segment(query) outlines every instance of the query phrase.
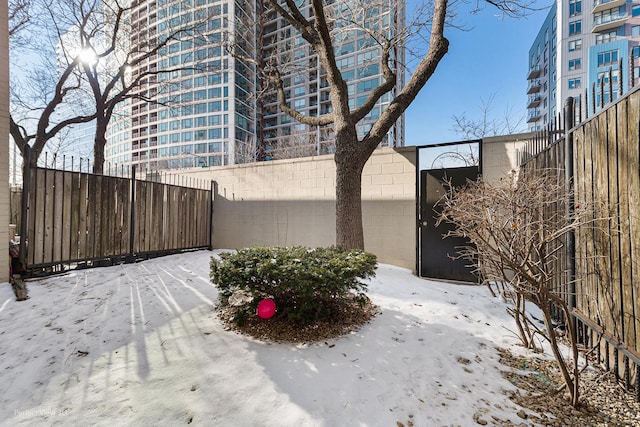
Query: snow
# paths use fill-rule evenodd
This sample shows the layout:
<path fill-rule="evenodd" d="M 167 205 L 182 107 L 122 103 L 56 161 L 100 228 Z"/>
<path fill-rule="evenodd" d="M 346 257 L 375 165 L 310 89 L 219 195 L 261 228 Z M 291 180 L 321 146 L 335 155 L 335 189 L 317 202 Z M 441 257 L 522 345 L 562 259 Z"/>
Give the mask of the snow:
<path fill-rule="evenodd" d="M 434 282 L 417 278 L 408 270 L 380 264 L 375 278 L 369 280 L 369 296 L 382 312 L 368 324 L 348 336 L 309 345 L 266 343 L 225 330 L 213 309 L 218 293 L 209 280 L 209 259 L 215 252 L 199 251 L 117 266 L 82 270 L 29 282 L 29 300 L 16 302 L 9 284 L 0 284 L 0 426 L 40 425 L 151 426 L 161 425 L 256 426 L 395 426 L 397 422 L 419 426 L 444 425 L 475 425 L 474 413 L 491 422 L 491 415 L 518 423 L 524 421 L 515 415 L 519 408 L 506 395 L 514 387 L 501 376 L 496 347 L 517 348 L 513 322 L 499 298 L 493 298 L 486 288 Z"/>

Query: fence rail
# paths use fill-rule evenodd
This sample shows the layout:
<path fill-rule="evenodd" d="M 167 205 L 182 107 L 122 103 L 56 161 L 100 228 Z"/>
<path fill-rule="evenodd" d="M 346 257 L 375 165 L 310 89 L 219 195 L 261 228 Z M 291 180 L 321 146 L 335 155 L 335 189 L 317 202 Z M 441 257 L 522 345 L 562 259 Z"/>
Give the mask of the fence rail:
<path fill-rule="evenodd" d="M 575 245 L 566 244 L 570 250 L 563 253 L 558 270 L 558 284 L 569 298 L 580 337 L 585 345 L 597 347 L 597 353 L 603 365 L 612 370 L 618 378 L 623 378 L 628 390 L 635 382 L 636 398 L 640 400 L 640 237 L 640 89 L 636 89 L 602 111 L 576 126 L 565 126 L 564 139 L 549 139 L 542 135 L 537 142 L 530 143 L 530 147 L 540 147 L 532 154 L 521 158 L 524 171 L 542 168 L 571 169 L 567 181 L 572 187 L 576 205 L 591 206 L 587 224 L 579 227 L 575 234 Z M 570 109 L 565 117 L 576 117 L 576 110 Z M 575 262 L 575 269 L 566 267 L 572 258 Z"/>
<path fill-rule="evenodd" d="M 120 177 L 27 166 L 24 171 L 22 217 L 26 218 L 20 254 L 22 263 L 30 273 L 36 273 L 45 269 L 55 271 L 71 264 L 87 264 L 128 260 L 195 249 L 211 247 L 212 217 L 212 184 L 209 189 L 194 188 L 137 178 L 134 170 L 130 177 Z"/>

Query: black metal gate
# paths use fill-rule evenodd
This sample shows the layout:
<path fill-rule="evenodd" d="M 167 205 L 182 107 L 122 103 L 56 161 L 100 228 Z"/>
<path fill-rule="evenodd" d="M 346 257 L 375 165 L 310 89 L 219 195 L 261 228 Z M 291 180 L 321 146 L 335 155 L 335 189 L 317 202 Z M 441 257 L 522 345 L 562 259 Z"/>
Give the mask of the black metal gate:
<path fill-rule="evenodd" d="M 469 180 L 477 180 L 479 175 L 479 168 L 476 166 L 426 170 L 420 171 L 420 193 L 418 227 L 419 249 L 419 276 L 447 280 L 470 282 L 477 282 L 477 278 L 473 273 L 469 261 L 464 259 L 456 259 L 458 248 L 470 245 L 466 239 L 450 237 L 442 238 L 446 233 L 451 230 L 453 226 L 447 223 L 441 223 L 436 228 L 436 218 L 441 211 L 441 207 L 437 203 L 447 190 L 445 182 L 450 181 L 455 188 L 463 185 Z"/>

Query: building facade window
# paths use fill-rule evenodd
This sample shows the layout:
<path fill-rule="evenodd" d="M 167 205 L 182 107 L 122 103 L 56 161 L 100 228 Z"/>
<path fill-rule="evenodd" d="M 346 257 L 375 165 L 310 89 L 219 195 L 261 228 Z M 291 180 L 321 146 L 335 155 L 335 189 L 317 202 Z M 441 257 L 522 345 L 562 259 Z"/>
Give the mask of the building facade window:
<path fill-rule="evenodd" d="M 577 70 L 581 68 L 581 59 L 579 58 L 575 58 L 577 59 L 573 59 L 569 60 L 569 70 Z"/>
<path fill-rule="evenodd" d="M 596 44 L 600 44 L 607 43 L 611 41 L 615 41 L 617 38 L 617 31 L 612 31 L 612 32 L 597 34 L 596 37 Z"/>
<path fill-rule="evenodd" d="M 625 9 L 625 6 L 618 8 L 614 8 L 594 13 L 593 15 L 594 25 L 598 25 L 607 23 L 621 19 L 625 18 L 628 16 Z"/>
<path fill-rule="evenodd" d="M 569 89 L 576 89 L 581 87 L 581 80 L 580 78 L 576 78 L 574 79 L 569 79 L 568 81 L 568 85 Z"/>
<path fill-rule="evenodd" d="M 582 39 L 577 39 L 568 42 L 568 49 L 569 51 L 573 51 L 580 50 L 582 46 Z"/>
<path fill-rule="evenodd" d="M 581 34 L 581 20 L 577 20 L 569 23 L 569 36 L 580 34 Z"/>
<path fill-rule="evenodd" d="M 573 16 L 581 14 L 582 8 L 582 1 L 580 0 L 569 0 L 569 16 Z"/>
<path fill-rule="evenodd" d="M 609 50 L 611 51 L 607 51 L 598 53 L 597 60 L 597 65 L 600 66 L 617 63 L 618 61 L 618 50 Z"/>

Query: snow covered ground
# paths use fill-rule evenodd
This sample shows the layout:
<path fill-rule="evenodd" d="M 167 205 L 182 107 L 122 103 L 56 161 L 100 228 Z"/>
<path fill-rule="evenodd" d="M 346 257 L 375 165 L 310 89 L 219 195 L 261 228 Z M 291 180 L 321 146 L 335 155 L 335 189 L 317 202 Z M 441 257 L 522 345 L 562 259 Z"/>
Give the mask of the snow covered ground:
<path fill-rule="evenodd" d="M 0 424 L 8 426 L 32 425 L 163 426 L 186 425 L 223 426 L 396 426 L 398 422 L 413 426 L 475 425 L 474 413 L 491 423 L 491 415 L 519 423 L 518 410 L 504 392 L 514 387 L 500 375 L 496 346 L 514 348 L 513 322 L 499 299 L 492 298 L 486 288 L 439 283 L 420 279 L 407 270 L 383 264 L 370 282 L 368 295 L 382 311 L 372 322 L 349 336 L 312 345 L 268 344 L 225 330 L 213 310 L 218 294 L 208 278 L 210 252 L 202 251 L 148 260 L 137 264 L 81 270 L 28 283 L 30 300 L 16 302 L 9 284 L 0 284 Z"/>

